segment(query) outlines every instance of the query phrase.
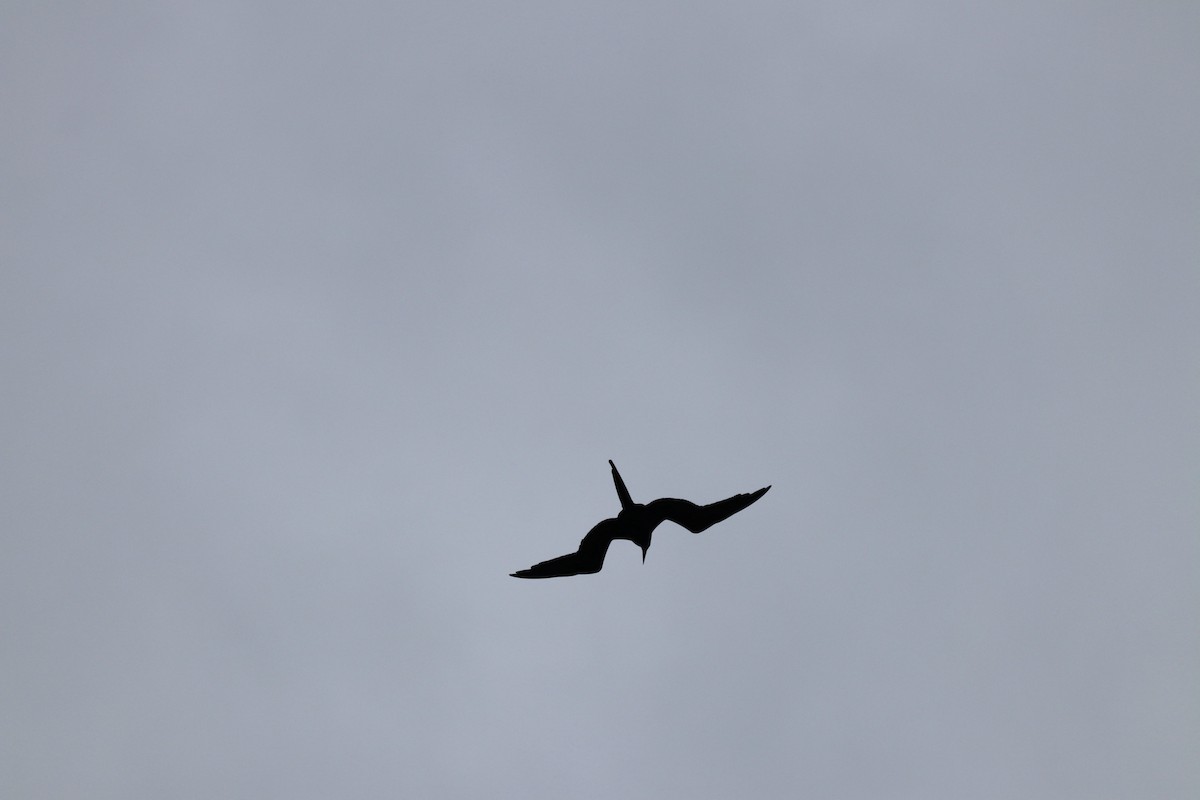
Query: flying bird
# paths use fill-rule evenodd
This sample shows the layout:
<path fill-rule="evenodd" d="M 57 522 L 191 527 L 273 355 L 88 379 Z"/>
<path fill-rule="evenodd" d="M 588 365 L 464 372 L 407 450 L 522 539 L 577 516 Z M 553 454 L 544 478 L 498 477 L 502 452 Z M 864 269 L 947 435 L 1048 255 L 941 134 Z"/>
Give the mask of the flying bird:
<path fill-rule="evenodd" d="M 655 528 L 664 521 L 673 522 L 696 534 L 744 509 L 762 497 L 771 487 L 767 486 L 751 493 L 737 495 L 706 505 L 699 505 L 683 499 L 661 498 L 646 504 L 634 503 L 614 463 L 609 460 L 614 483 L 622 508 L 617 517 L 604 520 L 593 527 L 582 540 L 577 551 L 536 564 L 530 568 L 511 573 L 512 578 L 546 578 L 596 573 L 601 570 L 609 545 L 616 539 L 628 539 L 641 547 L 643 563 Z"/>

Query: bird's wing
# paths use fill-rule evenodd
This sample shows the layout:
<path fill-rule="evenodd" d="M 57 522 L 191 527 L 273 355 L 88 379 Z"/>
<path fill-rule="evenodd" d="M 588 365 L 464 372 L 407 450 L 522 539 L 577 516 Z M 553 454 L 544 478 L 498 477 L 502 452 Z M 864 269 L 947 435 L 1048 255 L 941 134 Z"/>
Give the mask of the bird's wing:
<path fill-rule="evenodd" d="M 663 498 L 650 502 L 646 507 L 655 525 L 665 521 L 670 521 L 680 525 L 693 533 L 700 533 L 715 524 L 724 520 L 755 502 L 767 492 L 770 485 L 751 493 L 740 494 L 706 505 L 699 505 L 686 500 L 671 498 Z"/>
<path fill-rule="evenodd" d="M 604 554 L 600 552 L 599 559 L 594 554 L 578 551 L 539 563 L 529 568 L 512 573 L 512 577 L 523 578 L 546 578 L 586 574 L 597 572 L 602 567 Z"/>
<path fill-rule="evenodd" d="M 615 518 L 601 521 L 585 536 L 576 552 L 541 562 L 529 568 L 512 573 L 511 576 L 521 578 L 546 578 L 595 573 L 602 568 L 606 552 L 614 537 L 623 528 Z"/>

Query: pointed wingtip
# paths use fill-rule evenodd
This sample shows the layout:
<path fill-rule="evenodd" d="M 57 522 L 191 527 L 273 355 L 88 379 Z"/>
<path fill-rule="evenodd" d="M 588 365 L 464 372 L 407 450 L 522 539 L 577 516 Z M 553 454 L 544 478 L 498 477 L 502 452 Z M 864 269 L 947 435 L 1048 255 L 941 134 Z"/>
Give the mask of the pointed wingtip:
<path fill-rule="evenodd" d="M 609 459 L 608 462 L 609 463 L 611 468 L 615 470 L 616 468 L 614 463 L 613 460 Z"/>

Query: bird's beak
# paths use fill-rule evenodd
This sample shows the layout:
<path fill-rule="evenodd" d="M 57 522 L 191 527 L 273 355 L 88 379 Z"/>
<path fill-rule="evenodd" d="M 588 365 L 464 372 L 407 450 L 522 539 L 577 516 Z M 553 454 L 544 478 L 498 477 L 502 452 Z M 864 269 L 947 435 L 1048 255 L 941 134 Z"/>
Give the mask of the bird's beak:
<path fill-rule="evenodd" d="M 643 563 L 645 562 L 646 556 L 648 549 L 648 547 L 643 547 L 642 550 L 643 559 Z"/>

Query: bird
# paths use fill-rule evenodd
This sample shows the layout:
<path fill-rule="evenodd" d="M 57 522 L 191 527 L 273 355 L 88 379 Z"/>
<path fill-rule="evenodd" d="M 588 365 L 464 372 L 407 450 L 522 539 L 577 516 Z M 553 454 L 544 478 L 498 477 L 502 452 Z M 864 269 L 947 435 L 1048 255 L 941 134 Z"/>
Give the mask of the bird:
<path fill-rule="evenodd" d="M 760 498 L 770 489 L 770 485 L 753 492 L 740 494 L 706 505 L 699 505 L 683 499 L 661 498 L 645 504 L 634 503 L 613 461 L 609 460 L 614 483 L 622 508 L 617 517 L 604 520 L 595 525 L 583 538 L 576 552 L 550 559 L 510 574 L 513 577 L 529 579 L 560 577 L 600 572 L 610 543 L 618 539 L 628 539 L 641 547 L 643 564 L 654 530 L 664 521 L 673 522 L 696 534 L 746 508 Z"/>

